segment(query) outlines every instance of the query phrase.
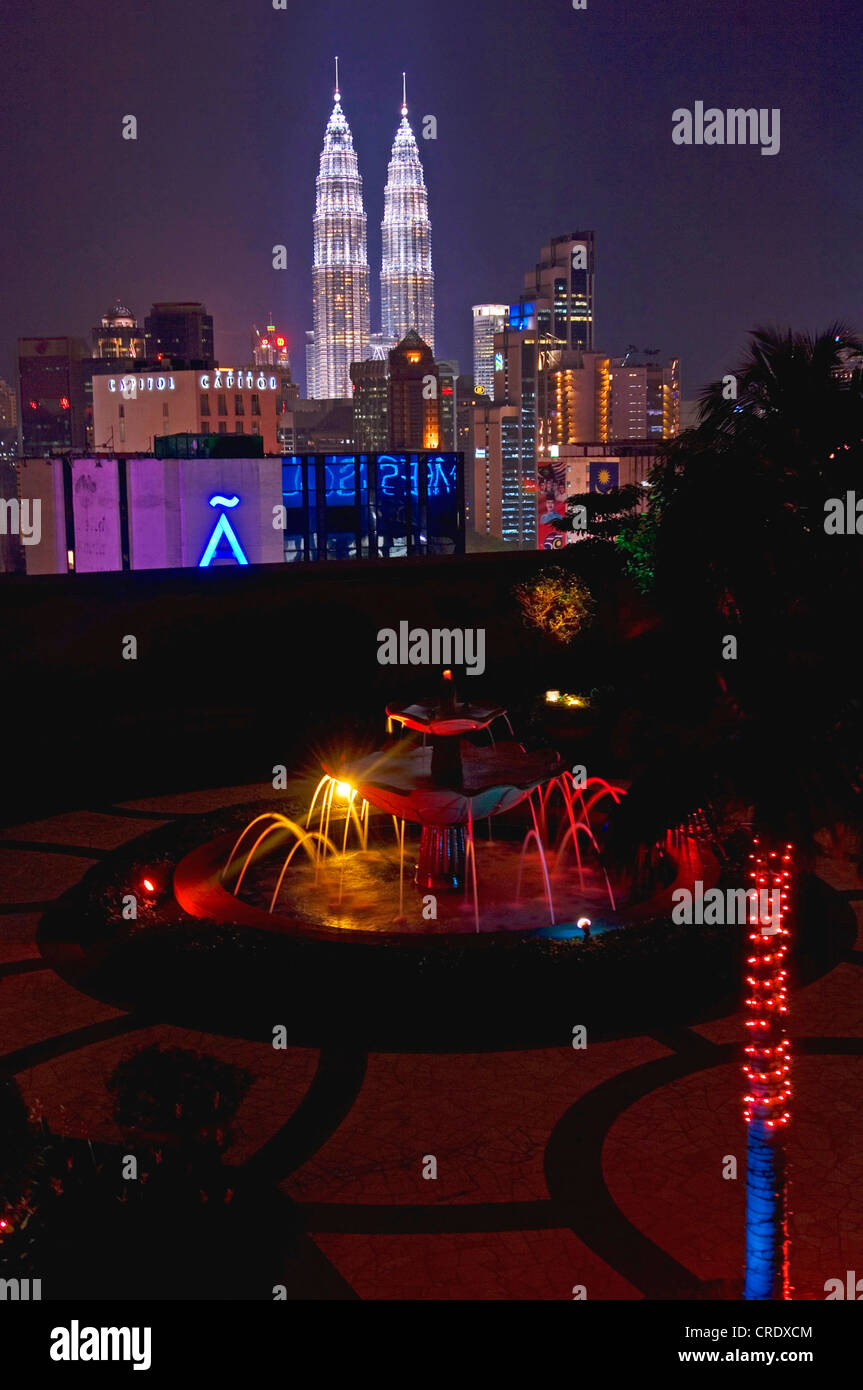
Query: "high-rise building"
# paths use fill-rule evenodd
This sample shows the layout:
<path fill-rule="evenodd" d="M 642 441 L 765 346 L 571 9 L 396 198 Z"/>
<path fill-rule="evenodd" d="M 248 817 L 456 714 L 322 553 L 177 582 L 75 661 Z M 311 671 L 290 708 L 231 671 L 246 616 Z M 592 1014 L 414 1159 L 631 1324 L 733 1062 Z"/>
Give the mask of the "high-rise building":
<path fill-rule="evenodd" d="M 597 435 L 596 439 L 607 439 L 613 441 L 670 439 L 680 432 L 680 401 L 679 360 L 671 358 L 666 365 L 657 362 L 639 363 L 631 360 L 628 355 L 611 361 L 609 428 L 608 435 Z"/>
<path fill-rule="evenodd" d="M 182 364 L 191 368 L 206 368 L 214 365 L 214 336 L 212 316 L 207 314 L 205 305 L 199 302 L 162 302 L 153 304 L 150 313 L 145 320 L 146 359 L 152 363 L 172 363 L 179 368 Z"/>
<path fill-rule="evenodd" d="M 145 356 L 145 338 L 132 311 L 117 300 L 114 305 L 101 319 L 101 324 L 91 330 L 94 347 L 93 356 L 99 359 L 128 359 L 132 361 L 142 361 Z"/>
<path fill-rule="evenodd" d="M 509 491 L 501 514 L 506 525 L 505 533 L 496 532 L 508 543 L 529 549 L 535 549 L 537 534 L 536 493 L 536 469 L 537 447 L 549 411 L 548 396 L 550 366 L 559 361 L 562 350 L 561 341 L 539 330 L 531 319 L 532 326 L 515 328 L 511 321 L 500 334 L 495 335 L 495 372 L 494 403 L 513 405 L 517 411 L 515 428 L 507 416 L 506 447 L 510 452 L 507 462 L 495 461 L 490 469 L 490 478 L 502 477 Z M 512 448 L 518 459 L 518 486 L 512 480 Z M 493 452 L 504 435 L 499 431 L 490 438 L 489 448 Z"/>
<path fill-rule="evenodd" d="M 525 487 L 522 473 L 520 447 L 521 426 L 520 411 L 518 405 L 491 402 L 479 397 L 473 411 L 474 447 L 473 477 L 467 516 L 468 528 L 485 537 L 497 537 L 515 548 L 523 545 L 525 536 Z M 535 519 L 535 490 L 530 490 L 527 503 L 531 520 Z"/>
<path fill-rule="evenodd" d="M 347 398 L 351 395 L 350 364 L 366 358 L 369 335 L 369 274 L 362 183 L 350 128 L 341 107 L 337 78 L 333 109 L 327 125 L 316 184 L 316 205 L 314 228 L 313 306 L 314 310 L 314 380 L 306 385 L 313 398 Z"/>
<path fill-rule="evenodd" d="M 558 339 L 566 348 L 593 351 L 595 335 L 595 233 L 587 230 L 554 238 L 542 249 L 540 260 L 535 267 L 525 278 L 525 289 L 518 305 L 511 305 L 509 311 L 509 326 L 518 329 L 535 328 L 542 333 Z"/>
<path fill-rule="evenodd" d="M 431 230 L 428 211 L 428 198 L 417 144 L 409 120 L 404 88 L 401 120 L 393 143 L 386 187 L 382 237 L 381 301 L 383 335 L 399 343 L 410 330 L 415 330 L 434 352 L 434 280 L 431 251 Z"/>
<path fill-rule="evenodd" d="M 485 393 L 476 391 L 473 374 L 460 374 L 456 381 L 456 450 L 464 455 L 465 498 L 467 525 L 473 529 L 474 449 L 474 418 L 476 406 L 488 402 L 488 397 Z"/>
<path fill-rule="evenodd" d="M 389 423 L 390 447 L 401 449 L 435 449 L 440 447 L 441 432 L 440 415 L 440 377 L 430 346 L 412 328 L 389 354 Z"/>
<path fill-rule="evenodd" d="M 545 371 L 540 383 L 541 408 L 538 412 L 538 455 L 554 445 L 561 446 L 587 442 L 608 441 L 609 431 L 611 382 L 610 359 L 602 354 L 561 349 L 548 351 Z"/>
<path fill-rule="evenodd" d="M 506 322 L 507 306 L 494 304 L 473 305 L 473 334 L 474 380 L 475 386 L 483 388 L 477 394 L 486 394 L 490 401 L 494 395 L 495 352 L 494 345 L 495 334 L 502 332 Z"/>
<path fill-rule="evenodd" d="M 85 447 L 87 440 L 87 404 L 85 392 L 86 368 L 92 365 L 85 340 L 63 336 L 42 338 L 22 338 L 18 340 L 18 362 L 20 393 L 22 450 L 24 457 L 39 457 Z"/>
<path fill-rule="evenodd" d="M 350 373 L 354 389 L 353 400 L 353 447 L 362 451 L 385 451 L 389 446 L 389 395 L 388 362 L 379 358 L 351 364 Z"/>

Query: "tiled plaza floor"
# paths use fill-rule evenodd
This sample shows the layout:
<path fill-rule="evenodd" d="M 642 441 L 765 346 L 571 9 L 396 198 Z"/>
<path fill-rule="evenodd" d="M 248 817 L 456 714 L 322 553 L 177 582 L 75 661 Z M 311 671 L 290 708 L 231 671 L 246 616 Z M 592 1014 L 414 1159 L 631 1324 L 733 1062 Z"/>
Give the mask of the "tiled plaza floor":
<path fill-rule="evenodd" d="M 321 1263 L 333 1271 L 333 1296 L 372 1299 L 571 1299 L 578 1286 L 593 1300 L 685 1296 L 705 1281 L 737 1279 L 741 1274 L 745 1170 L 745 1133 L 740 1108 L 742 1017 L 722 1018 L 665 1036 L 590 1042 L 585 1050 L 558 1048 L 472 1054 L 355 1054 L 271 1046 L 130 1017 L 75 990 L 42 962 L 36 939 L 40 913 L 103 855 L 172 818 L 257 798 L 260 787 L 187 794 L 71 813 L 8 828 L 0 835 L 0 1069 L 15 1076 L 25 1100 L 39 1107 L 54 1132 L 108 1146 L 121 1142 L 105 1082 L 119 1061 L 150 1042 L 190 1048 L 245 1067 L 256 1078 L 238 1113 L 226 1162 L 260 1172 L 297 1205 Z M 818 872 L 853 905 L 859 922 L 856 948 L 826 976 L 791 996 L 795 1099 L 789 1140 L 792 1280 L 798 1299 L 823 1299 L 825 1281 L 863 1266 L 863 1111 L 863 936 L 859 930 L 863 894 L 848 861 L 822 860 Z M 316 1085 L 339 1113 L 316 1133 L 313 1102 L 296 1138 L 290 1120 Z M 738 1177 L 722 1176 L 736 1158 Z M 434 1158 L 437 1177 L 422 1175 Z"/>

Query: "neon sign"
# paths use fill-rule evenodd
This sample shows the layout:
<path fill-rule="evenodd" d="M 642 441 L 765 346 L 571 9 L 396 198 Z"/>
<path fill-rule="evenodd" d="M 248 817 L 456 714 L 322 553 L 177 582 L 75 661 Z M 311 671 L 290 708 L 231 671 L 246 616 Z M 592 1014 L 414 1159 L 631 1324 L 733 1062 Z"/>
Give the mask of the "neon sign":
<path fill-rule="evenodd" d="M 137 377 L 130 375 L 119 379 L 112 377 L 108 379 L 108 390 L 114 393 L 118 391 L 127 398 L 134 398 L 138 391 L 160 391 L 176 389 L 174 377 L 161 375 L 157 376 Z"/>
<path fill-rule="evenodd" d="M 211 373 L 201 374 L 199 380 L 200 389 L 204 390 L 213 389 L 232 389 L 236 384 L 236 389 L 278 390 L 278 379 L 274 376 L 266 377 L 262 372 L 256 376 L 254 372 L 250 370 L 244 372 L 231 369 L 218 369 Z"/>
<path fill-rule="evenodd" d="M 427 493 L 430 498 L 442 494 L 448 495 L 456 490 L 456 465 L 452 455 L 429 455 L 426 459 Z M 378 476 L 380 494 L 387 497 L 399 497 L 403 489 L 398 485 L 404 482 L 405 459 L 386 455 L 380 455 Z M 413 455 L 408 464 L 410 495 L 415 498 L 419 497 L 418 459 Z"/>
<path fill-rule="evenodd" d="M 377 456 L 378 497 L 401 498 L 408 487 L 411 496 L 418 499 L 421 466 L 425 471 L 428 497 L 453 496 L 457 488 L 455 455 L 428 453 L 423 463 L 415 456 L 381 454 Z M 367 503 L 369 486 L 367 455 L 328 455 L 324 474 L 324 499 L 329 506 L 347 506 Z M 315 486 L 314 466 L 303 463 L 300 456 L 294 455 L 283 459 L 283 494 L 286 506 L 297 507 L 302 506 L 304 470 L 308 470 L 310 501 L 314 506 Z M 359 498 L 356 489 L 356 462 L 359 458 Z"/>
<path fill-rule="evenodd" d="M 239 565 L 249 565 L 248 560 L 226 513 L 223 510 L 211 534 L 199 563 L 199 567 L 204 568 L 209 567 L 214 558 L 227 558 L 223 555 L 216 557 L 220 542 L 223 537 Z M 241 499 L 235 495 L 229 498 L 221 494 L 215 494 L 209 498 L 209 505 L 214 507 L 235 508 Z"/>

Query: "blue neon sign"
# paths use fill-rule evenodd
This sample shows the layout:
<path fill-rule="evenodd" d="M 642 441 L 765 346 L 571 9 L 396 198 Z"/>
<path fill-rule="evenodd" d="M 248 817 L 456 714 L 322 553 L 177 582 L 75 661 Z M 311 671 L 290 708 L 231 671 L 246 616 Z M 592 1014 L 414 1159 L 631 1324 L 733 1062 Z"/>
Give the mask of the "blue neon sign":
<path fill-rule="evenodd" d="M 218 550 L 220 541 L 223 537 L 238 564 L 249 565 L 248 560 L 226 513 L 223 511 L 220 515 L 199 562 L 199 567 L 204 568 L 209 567 Z M 221 494 L 215 494 L 208 499 L 210 506 L 216 507 L 235 508 L 241 499 L 235 495 L 229 498 Z"/>

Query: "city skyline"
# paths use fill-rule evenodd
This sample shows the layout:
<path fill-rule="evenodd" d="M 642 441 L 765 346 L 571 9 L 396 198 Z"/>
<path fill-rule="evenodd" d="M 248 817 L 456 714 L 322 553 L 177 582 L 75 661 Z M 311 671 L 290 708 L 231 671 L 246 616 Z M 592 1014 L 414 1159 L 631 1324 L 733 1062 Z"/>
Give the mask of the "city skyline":
<path fill-rule="evenodd" d="M 142 28 L 87 1 L 46 28 L 19 11 L 6 19 L 9 69 L 0 108 L 22 136 L 8 143 L 9 185 L 21 190 L 15 220 L 1 229 L 0 374 L 12 378 L 16 337 L 82 333 L 95 309 L 117 297 L 139 306 L 176 297 L 203 300 L 215 318 L 219 359 L 235 361 L 248 344 L 249 325 L 272 309 L 288 335 L 293 366 L 302 379 L 304 334 L 311 322 L 310 289 L 312 192 L 333 51 L 341 53 L 354 136 L 366 189 L 382 189 L 392 140 L 392 103 L 385 97 L 404 68 L 410 73 L 412 113 L 437 117 L 437 138 L 420 144 L 435 219 L 436 351 L 470 364 L 472 304 L 514 300 L 535 248 L 570 226 L 592 226 L 601 241 L 601 347 L 617 355 L 633 340 L 681 356 L 685 398 L 732 365 L 752 324 L 763 322 L 812 329 L 837 317 L 855 322 L 860 295 L 854 208 L 860 137 L 852 122 L 839 129 L 829 115 L 852 101 L 860 40 L 847 24 L 850 7 L 835 0 L 774 30 L 774 10 L 762 0 L 732 6 L 709 0 L 697 16 L 626 12 L 627 47 L 619 45 L 619 15 L 598 3 L 582 14 L 562 5 L 537 21 L 519 5 L 480 3 L 468 16 L 446 4 L 418 54 L 416 20 L 395 6 L 382 8 L 374 25 L 342 3 L 291 16 L 291 62 L 287 61 L 285 16 L 273 10 L 244 17 L 244 44 L 237 46 L 234 8 L 219 0 L 202 29 L 191 9 Z M 755 149 L 677 147 L 672 142 L 672 112 L 702 99 L 782 109 L 782 152 L 767 160 Z M 570 68 L 577 60 L 580 84 L 561 111 L 503 99 L 506 90 L 571 92 Z M 378 208 L 367 245 L 371 265 L 380 263 Z M 138 141 L 121 139 L 122 116 L 138 115 Z M 233 67 L 228 84 L 211 80 L 229 50 Z M 272 246 L 286 246 L 286 270 L 273 270 Z M 610 106 L 603 95 L 618 80 L 626 99 Z M 98 101 L 83 111 L 78 96 L 81 89 L 99 90 Z M 849 197 L 837 197 L 836 168 L 849 184 Z M 377 276 L 371 276 L 371 315 L 377 321 Z M 194 108 L 180 95 L 182 86 L 199 89 Z M 803 44 L 811 56 L 805 71 L 794 61 Z M 464 42 L 452 46 L 453 24 Z"/>

